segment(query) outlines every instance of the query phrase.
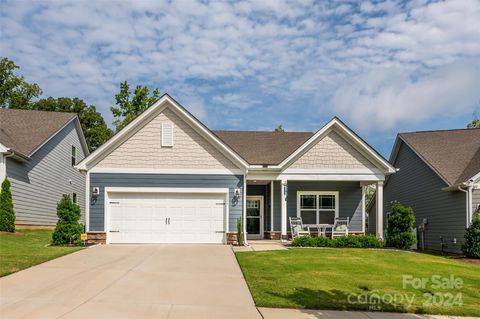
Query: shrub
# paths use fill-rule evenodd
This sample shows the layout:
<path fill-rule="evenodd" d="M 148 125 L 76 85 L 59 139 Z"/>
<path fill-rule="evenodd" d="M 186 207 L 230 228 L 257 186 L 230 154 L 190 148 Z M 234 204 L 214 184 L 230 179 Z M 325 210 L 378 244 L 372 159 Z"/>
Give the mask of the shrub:
<path fill-rule="evenodd" d="M 462 246 L 462 250 L 466 257 L 473 258 L 480 258 L 480 208 L 474 214 L 472 223 L 467 229 L 464 236 L 465 240 L 464 244 Z"/>
<path fill-rule="evenodd" d="M 372 235 L 366 236 L 345 236 L 332 239 L 325 237 L 321 237 L 301 236 L 294 239 L 291 246 L 300 247 L 318 247 L 355 248 L 378 248 L 383 247 L 383 242 Z"/>
<path fill-rule="evenodd" d="M 13 207 L 13 203 L 11 191 L 11 186 L 9 180 L 5 178 L 1 185 L 0 202 L 0 231 L 7 232 L 15 232 L 15 213 Z"/>
<path fill-rule="evenodd" d="M 58 221 L 54 231 L 52 235 L 52 243 L 56 245 L 64 245 L 81 244 L 80 235 L 83 230 L 83 226 L 79 222 L 81 216 L 81 212 L 80 207 L 71 200 L 70 196 L 66 195 L 63 195 L 62 199 L 58 202 L 57 207 L 57 211 Z"/>
<path fill-rule="evenodd" d="M 243 237 L 243 221 L 242 217 L 239 217 L 237 220 L 237 239 L 238 245 L 243 245 L 244 242 Z"/>
<path fill-rule="evenodd" d="M 412 245 L 416 243 L 415 234 L 414 236 L 413 227 L 415 220 L 413 210 L 409 207 L 404 207 L 401 203 L 395 202 L 392 206 L 390 215 L 388 219 L 386 242 L 386 246 L 395 247 L 401 249 L 409 249 Z"/>

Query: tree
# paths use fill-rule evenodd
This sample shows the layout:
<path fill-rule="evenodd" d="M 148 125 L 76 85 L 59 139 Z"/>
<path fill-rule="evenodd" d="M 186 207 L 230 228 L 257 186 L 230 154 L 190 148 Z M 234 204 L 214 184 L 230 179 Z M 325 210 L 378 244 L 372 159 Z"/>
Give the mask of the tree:
<path fill-rule="evenodd" d="M 72 200 L 69 195 L 63 195 L 61 200 L 57 203 L 57 214 L 58 218 L 57 224 L 54 231 L 52 235 L 52 243 L 56 245 L 64 245 L 81 244 L 81 238 L 80 236 L 83 231 L 83 226 L 79 222 L 81 215 L 81 211 L 79 205 L 75 204 Z"/>
<path fill-rule="evenodd" d="M 462 250 L 466 257 L 473 258 L 480 258 L 480 207 L 474 214 L 472 224 L 467 229 L 464 235 L 465 241 L 462 246 Z"/>
<path fill-rule="evenodd" d="M 0 107 L 5 108 L 24 108 L 31 104 L 32 99 L 41 95 L 43 90 L 35 83 L 28 83 L 23 76 L 18 76 L 14 74 L 14 70 L 20 67 L 6 57 L 0 58 Z"/>
<path fill-rule="evenodd" d="M 6 177 L 1 185 L 0 202 L 0 231 L 7 232 L 15 232 L 15 215 L 13 205 L 10 182 Z"/>
<path fill-rule="evenodd" d="M 479 116 L 477 112 L 476 111 L 473 115 L 473 119 L 472 120 L 467 126 L 467 128 L 471 129 L 474 128 L 480 128 L 480 120 Z"/>
<path fill-rule="evenodd" d="M 33 104 L 31 108 L 32 109 L 44 111 L 70 112 L 77 113 L 82 127 L 89 150 L 91 151 L 96 149 L 112 137 L 113 132 L 107 125 L 101 114 L 97 111 L 95 106 L 86 104 L 81 98 L 75 98 L 61 97 L 56 99 L 52 97 L 41 99 Z"/>
<path fill-rule="evenodd" d="M 114 123 L 117 132 L 123 128 L 136 118 L 140 114 L 153 104 L 159 97 L 159 91 L 157 87 L 150 95 L 150 89 L 146 86 L 137 85 L 132 96 L 131 95 L 130 87 L 127 81 L 120 83 L 120 92 L 115 95 L 116 103 L 117 107 L 110 107 L 114 117 Z"/>
<path fill-rule="evenodd" d="M 281 124 L 277 126 L 274 130 L 274 132 L 285 132 L 284 127 L 283 129 L 283 124 L 282 126 Z"/>
<path fill-rule="evenodd" d="M 413 210 L 409 207 L 404 207 L 401 203 L 395 202 L 391 208 L 389 217 L 387 223 L 387 228 L 386 245 L 392 247 L 403 249 L 407 249 L 411 247 L 416 241 L 415 236 L 413 231 L 413 227 L 415 220 Z"/>

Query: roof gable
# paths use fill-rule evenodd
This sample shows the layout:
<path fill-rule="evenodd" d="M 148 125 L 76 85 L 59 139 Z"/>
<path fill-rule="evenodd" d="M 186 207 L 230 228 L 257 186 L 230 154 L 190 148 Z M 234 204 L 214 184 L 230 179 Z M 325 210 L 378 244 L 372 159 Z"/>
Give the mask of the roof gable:
<path fill-rule="evenodd" d="M 404 133 L 398 135 L 397 140 L 392 151 L 391 162 L 395 162 L 399 149 L 399 141 L 403 142 L 413 150 L 426 164 L 450 186 L 460 184 L 467 181 L 480 172 L 480 129 L 460 129 L 458 130 L 431 131 Z"/>
<path fill-rule="evenodd" d="M 395 172 L 395 168 L 369 145 L 340 120 L 335 117 L 319 130 L 294 152 L 278 165 L 281 167 L 287 167 L 291 165 L 305 154 L 332 132 L 336 132 L 344 141 L 348 143 L 352 148 L 348 150 L 344 148 L 344 150 L 350 157 L 358 157 L 359 153 L 363 158 L 362 162 L 366 165 L 372 164 L 386 174 L 390 174 Z M 355 155 L 351 152 L 355 149 Z"/>
<path fill-rule="evenodd" d="M 36 151 L 68 124 L 78 118 L 75 113 L 41 111 L 17 109 L 0 109 L 0 143 L 9 149 L 28 157 L 32 156 Z M 88 154 L 88 150 L 79 123 L 76 123 L 79 130 L 84 149 Z"/>
<path fill-rule="evenodd" d="M 168 108 L 194 129 L 199 134 L 225 156 L 240 168 L 246 168 L 248 163 L 223 142 L 204 125 L 183 107 L 167 94 L 164 94 L 162 97 L 103 145 L 96 150 L 89 156 L 76 166 L 81 170 L 88 170 L 99 163 L 100 161 L 134 135 L 137 131 L 148 123 L 165 109 Z"/>

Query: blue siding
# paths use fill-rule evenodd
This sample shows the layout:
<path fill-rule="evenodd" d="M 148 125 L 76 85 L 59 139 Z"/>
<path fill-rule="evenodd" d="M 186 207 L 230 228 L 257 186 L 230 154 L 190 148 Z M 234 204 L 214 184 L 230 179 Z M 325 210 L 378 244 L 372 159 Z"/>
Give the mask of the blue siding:
<path fill-rule="evenodd" d="M 287 231 L 289 228 L 288 217 L 293 217 L 297 215 L 297 191 L 339 191 L 339 217 L 349 217 L 350 221 L 350 229 L 353 231 L 361 231 L 361 188 L 359 182 L 320 181 L 288 181 L 287 212 Z M 281 231 L 281 186 L 279 181 L 276 181 L 274 185 L 274 230 Z"/>
<path fill-rule="evenodd" d="M 384 188 L 384 214 L 387 214 L 393 201 L 398 201 L 407 206 L 412 207 L 416 218 L 415 227 L 418 227 L 424 218 L 428 218 L 428 224 L 425 236 L 425 249 L 441 250 L 440 239 L 441 235 L 450 246 L 445 250 L 459 253 L 466 226 L 466 194 L 458 191 L 449 192 L 441 190 L 448 185 L 406 145 L 402 141 L 394 166 L 401 170 L 390 176 Z M 457 238 L 457 244 L 452 243 L 453 238 Z M 375 218 L 374 213 L 371 217 Z"/>
<path fill-rule="evenodd" d="M 230 188 L 229 219 L 229 231 L 236 231 L 236 219 L 242 215 L 242 205 L 243 201 L 241 199 L 236 203 L 232 201 L 235 188 L 243 188 L 243 175 L 212 175 L 168 174 L 138 174 L 116 173 L 90 173 L 90 190 L 94 187 L 100 187 L 100 195 L 95 203 L 91 203 L 90 210 L 90 231 L 104 231 L 104 187 L 177 187 L 214 188 Z"/>

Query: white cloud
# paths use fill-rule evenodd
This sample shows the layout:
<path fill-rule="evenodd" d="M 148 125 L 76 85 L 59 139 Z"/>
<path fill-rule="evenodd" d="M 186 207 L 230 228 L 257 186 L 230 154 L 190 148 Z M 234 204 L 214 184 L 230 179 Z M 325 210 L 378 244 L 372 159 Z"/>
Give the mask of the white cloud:
<path fill-rule="evenodd" d="M 63 2 L 56 1 L 26 2 L 9 0 L 0 2 L 0 37 L 1 53 L 15 60 L 28 80 L 38 82 L 48 96 L 78 96 L 97 106 L 107 116 L 119 83 L 127 79 L 132 85 L 143 84 L 171 93 L 200 117 L 214 123 L 218 105 L 227 106 L 220 110 L 243 123 L 260 126 L 273 126 L 264 121 L 279 121 L 279 116 L 286 116 L 284 126 L 293 127 L 315 123 L 305 129 L 316 129 L 325 120 L 338 112 L 359 127 L 365 125 L 364 108 L 378 126 L 377 130 L 396 130 L 415 105 L 423 110 L 413 117 L 420 124 L 433 116 L 442 116 L 441 110 L 455 107 L 457 113 L 470 114 L 473 108 L 470 101 L 477 99 L 470 83 L 465 83 L 466 76 L 477 79 L 475 69 L 465 66 L 480 59 L 480 1 L 474 0 L 418 1 L 404 3 L 400 1 L 364 2 L 360 5 L 354 2 L 272 1 L 255 0 L 236 3 L 212 1 L 179 0 L 167 2 L 155 1 L 89 1 Z M 298 116 L 290 116 L 300 107 L 290 101 L 301 99 L 306 112 L 297 112 Z M 253 110 L 271 112 L 258 117 L 258 123 L 251 119 Z M 378 107 L 387 100 L 395 109 Z M 440 101 L 432 97 L 454 91 Z M 256 108 L 247 97 L 254 97 Z"/>

